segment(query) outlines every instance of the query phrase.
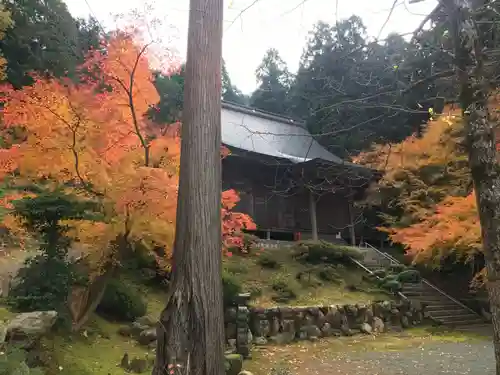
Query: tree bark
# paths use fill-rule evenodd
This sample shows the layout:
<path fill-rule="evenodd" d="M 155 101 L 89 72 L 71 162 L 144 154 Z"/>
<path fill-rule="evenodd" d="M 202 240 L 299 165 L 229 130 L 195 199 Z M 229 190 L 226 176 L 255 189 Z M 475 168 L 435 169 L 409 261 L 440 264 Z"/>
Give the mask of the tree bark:
<path fill-rule="evenodd" d="M 457 0 L 442 0 L 447 12 L 454 48 L 455 64 L 460 84 L 460 95 L 461 105 L 466 125 L 466 144 L 477 203 L 482 234 L 483 250 L 486 260 L 487 278 L 486 284 L 488 292 L 494 332 L 494 341 L 496 364 L 496 374 L 500 375 L 500 167 L 497 160 L 496 141 L 494 126 L 489 115 L 488 104 L 489 87 L 487 78 L 484 72 L 485 57 L 484 53 L 486 44 L 473 16 L 474 9 L 469 8 L 469 3 Z"/>
<path fill-rule="evenodd" d="M 309 209 L 311 226 L 311 230 L 312 240 L 317 242 L 319 238 L 318 234 L 317 221 L 316 204 L 316 200 L 313 192 L 309 190 Z"/>
<path fill-rule="evenodd" d="M 153 375 L 171 374 L 210 375 L 220 375 L 224 373 L 224 338 L 221 264 L 222 260 L 221 243 L 221 160 L 220 156 L 221 138 L 221 69 L 223 0 L 190 0 L 190 12 L 184 100 L 178 206 L 171 284 L 165 310 L 161 314 L 158 330 L 157 356 Z"/>
<path fill-rule="evenodd" d="M 355 225 L 354 220 L 355 222 L 354 213 L 354 202 L 350 193 L 348 200 L 348 207 L 349 223 L 350 241 L 352 246 L 356 246 L 356 242 Z"/>

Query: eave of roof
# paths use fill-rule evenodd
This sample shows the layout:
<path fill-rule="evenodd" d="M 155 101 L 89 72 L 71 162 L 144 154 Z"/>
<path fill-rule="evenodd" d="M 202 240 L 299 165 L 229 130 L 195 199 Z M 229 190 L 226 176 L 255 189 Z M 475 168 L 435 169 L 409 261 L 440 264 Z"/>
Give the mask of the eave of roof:
<path fill-rule="evenodd" d="M 359 169 L 368 169 L 363 166 L 345 161 L 331 153 L 317 142 L 307 129 L 305 123 L 301 121 L 258 110 L 253 108 L 226 102 L 223 102 L 221 115 L 222 129 L 222 141 L 225 145 L 250 152 L 260 154 L 279 159 L 285 159 L 294 164 L 306 163 L 316 160 Z"/>

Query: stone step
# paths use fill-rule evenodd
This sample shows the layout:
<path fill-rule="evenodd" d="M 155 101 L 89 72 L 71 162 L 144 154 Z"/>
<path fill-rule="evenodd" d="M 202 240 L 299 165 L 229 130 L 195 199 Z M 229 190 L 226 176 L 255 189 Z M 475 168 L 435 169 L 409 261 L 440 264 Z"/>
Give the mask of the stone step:
<path fill-rule="evenodd" d="M 486 323 L 482 322 L 484 323 L 475 323 L 463 325 L 459 325 L 456 329 L 458 331 L 463 332 L 476 333 L 482 335 L 493 335 L 493 325 L 490 323 Z"/>
<path fill-rule="evenodd" d="M 456 320 L 452 321 L 448 321 L 441 318 L 442 324 L 446 326 L 454 326 L 452 327 L 461 326 L 468 326 L 479 325 L 484 324 L 484 320 L 480 318 L 472 319 Z"/>
<path fill-rule="evenodd" d="M 443 309 L 452 309 L 458 306 L 460 307 L 462 307 L 452 302 L 442 301 L 432 301 L 428 302 L 422 302 L 426 304 L 428 310 L 429 309 L 434 309 L 438 308 Z M 421 302 L 423 301 L 419 301 L 417 302 Z"/>
<path fill-rule="evenodd" d="M 458 305 L 449 305 L 445 306 L 439 305 L 429 305 L 426 307 L 426 311 L 432 312 L 449 311 L 466 311 L 471 312 L 471 311 L 462 307 Z"/>
<path fill-rule="evenodd" d="M 435 295 L 414 293 L 407 294 L 409 293 L 403 293 L 404 295 L 410 299 L 412 299 L 423 302 L 432 301 L 439 301 L 446 302 L 450 301 L 452 303 L 457 304 L 445 297 L 437 295 Z"/>
<path fill-rule="evenodd" d="M 430 314 L 430 316 L 443 322 L 449 323 L 465 321 L 476 322 L 484 322 L 484 320 L 479 316 L 471 313 L 467 315 L 447 315 L 437 316 Z"/>
<path fill-rule="evenodd" d="M 468 316 L 472 315 L 476 317 L 478 316 L 477 314 L 473 313 L 470 311 L 464 309 L 448 310 L 432 310 L 426 309 L 426 310 L 432 317 L 451 316 Z"/>

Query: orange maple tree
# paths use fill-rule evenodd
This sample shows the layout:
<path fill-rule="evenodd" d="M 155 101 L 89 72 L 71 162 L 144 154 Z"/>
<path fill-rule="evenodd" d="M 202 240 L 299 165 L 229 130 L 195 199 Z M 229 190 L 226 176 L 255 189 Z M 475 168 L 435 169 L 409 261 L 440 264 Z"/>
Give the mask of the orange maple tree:
<path fill-rule="evenodd" d="M 255 230 L 256 226 L 250 216 L 239 212 L 232 211 L 240 199 L 239 196 L 235 190 L 231 189 L 223 192 L 221 202 L 222 234 L 223 238 L 222 239 L 225 250 L 228 251 L 233 248 L 237 248 L 242 252 L 246 252 L 244 240 L 243 236 L 244 230 Z"/>
<path fill-rule="evenodd" d="M 174 237 L 180 153 L 179 123 L 161 129 L 147 118 L 146 112 L 160 100 L 153 84 L 147 56 L 147 46 L 138 47 L 131 35 L 121 32 L 112 33 L 101 50 L 92 51 L 82 68 L 81 82 L 76 83 L 67 78 L 60 80 L 36 77 L 33 85 L 17 91 L 5 84 L 0 88 L 5 131 L 20 126 L 27 132 L 25 139 L 9 148 L 0 150 L 0 170 L 3 177 L 15 182 L 24 182 L 42 179 L 100 201 L 107 220 L 100 223 L 81 221 L 72 223 L 75 238 L 87 248 L 91 248 L 98 259 L 108 255 L 102 250 L 112 248 L 108 245 L 121 234 L 131 243 L 138 242 L 152 249 L 159 246 L 166 249 L 166 258 L 170 256 Z M 255 226 L 248 216 L 230 211 L 239 199 L 235 191 L 223 193 L 223 247 L 236 246 L 244 228 L 250 229 Z M 4 224 L 18 233 L 21 229 L 12 215 L 4 217 Z"/>
<path fill-rule="evenodd" d="M 472 260 L 481 250 L 481 242 L 480 229 L 470 175 L 467 157 L 461 145 L 462 140 L 463 124 L 460 112 L 455 110 L 447 110 L 444 114 L 429 122 L 422 137 L 412 136 L 397 144 L 375 146 L 373 150 L 358 157 L 357 161 L 385 172 L 380 181 L 369 189 L 368 202 L 382 210 L 385 225 L 377 229 L 388 233 L 393 242 L 402 244 L 415 263 L 426 263 L 439 268 L 443 259 L 452 257 L 457 260 L 467 262 Z"/>

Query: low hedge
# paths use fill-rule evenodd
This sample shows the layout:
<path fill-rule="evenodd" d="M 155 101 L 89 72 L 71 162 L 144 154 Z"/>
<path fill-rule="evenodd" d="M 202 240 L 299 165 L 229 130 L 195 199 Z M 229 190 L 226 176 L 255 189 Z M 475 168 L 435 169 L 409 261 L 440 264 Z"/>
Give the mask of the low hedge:
<path fill-rule="evenodd" d="M 357 248 L 345 245 L 340 245 L 321 240 L 317 241 L 311 241 L 301 241 L 293 250 L 293 255 L 296 260 L 306 263 L 316 264 L 325 263 L 336 264 L 340 263 L 345 264 L 350 264 L 352 259 L 356 259 L 358 260 L 362 258 L 362 252 Z"/>

